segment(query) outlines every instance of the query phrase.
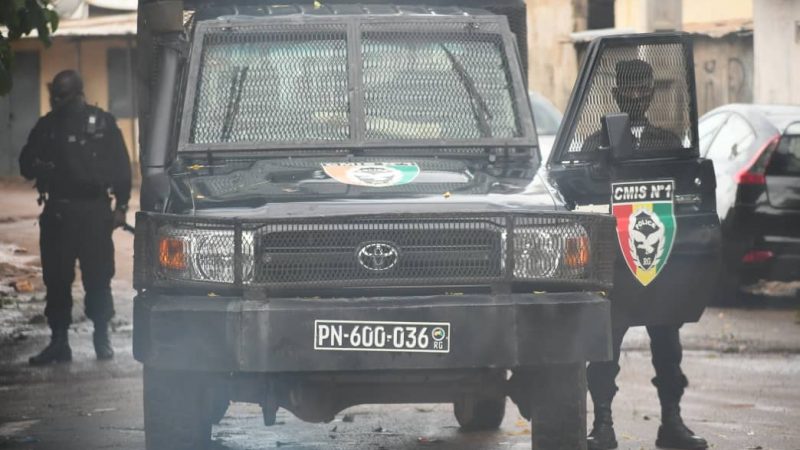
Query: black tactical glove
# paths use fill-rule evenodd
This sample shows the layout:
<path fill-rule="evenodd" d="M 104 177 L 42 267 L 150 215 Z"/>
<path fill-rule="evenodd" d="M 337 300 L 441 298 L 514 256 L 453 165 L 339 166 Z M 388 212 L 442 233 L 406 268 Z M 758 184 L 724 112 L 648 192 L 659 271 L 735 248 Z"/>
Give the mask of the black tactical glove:
<path fill-rule="evenodd" d="M 113 213 L 113 228 L 115 229 L 122 226 L 126 223 L 126 218 L 127 206 L 117 206 Z"/>

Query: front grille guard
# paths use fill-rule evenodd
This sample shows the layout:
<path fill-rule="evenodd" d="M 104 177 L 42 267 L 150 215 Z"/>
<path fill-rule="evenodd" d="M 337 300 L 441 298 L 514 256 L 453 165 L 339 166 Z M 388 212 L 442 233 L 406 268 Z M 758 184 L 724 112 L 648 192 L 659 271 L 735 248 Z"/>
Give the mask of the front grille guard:
<path fill-rule="evenodd" d="M 139 290 L 196 288 L 217 291 L 228 289 L 258 289 L 268 291 L 409 287 L 462 286 L 491 286 L 507 283 L 529 283 L 589 290 L 606 290 L 611 288 L 616 247 L 613 217 L 602 215 L 566 212 L 550 213 L 483 213 L 363 215 L 281 219 L 208 218 L 139 212 L 136 217 L 134 287 Z M 201 237 L 206 250 L 202 267 L 217 274 L 217 281 L 201 281 L 175 275 L 159 264 L 159 237 L 174 234 L 176 229 Z M 545 236 L 566 236 L 582 234 L 588 237 L 590 259 L 588 264 L 579 270 L 548 265 L 546 247 L 554 244 Z M 399 248 L 400 260 L 395 267 L 382 271 L 365 270 L 358 262 L 358 249 L 371 242 L 388 243 Z M 524 254 L 525 266 L 517 264 L 517 254 Z"/>

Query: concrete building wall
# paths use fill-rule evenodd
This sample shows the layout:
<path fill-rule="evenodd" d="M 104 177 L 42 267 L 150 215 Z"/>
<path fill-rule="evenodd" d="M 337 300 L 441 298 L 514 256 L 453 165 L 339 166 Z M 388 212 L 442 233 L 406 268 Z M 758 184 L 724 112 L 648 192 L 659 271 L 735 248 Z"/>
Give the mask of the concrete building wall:
<path fill-rule="evenodd" d="M 753 18 L 753 0 L 682 0 L 683 13 L 683 24 L 702 23 L 711 23 L 729 21 L 747 20 Z"/>
<path fill-rule="evenodd" d="M 724 104 L 734 102 L 752 102 L 754 98 L 755 67 L 760 67 L 754 59 L 753 34 L 747 30 L 753 18 L 753 0 L 616 0 L 614 5 L 615 27 L 643 32 L 666 29 L 691 28 L 695 44 L 695 71 L 697 86 L 699 114 Z M 585 43 L 575 43 L 570 40 L 570 33 L 586 30 L 587 0 L 528 0 L 528 39 L 531 63 L 529 75 L 530 87 L 552 100 L 562 111 L 567 102 L 576 77 Z M 800 0 L 758 0 L 763 2 L 792 3 L 800 7 Z M 781 72 L 785 76 L 790 73 L 788 69 Z M 793 60 L 800 64 L 800 55 Z"/>
<path fill-rule="evenodd" d="M 639 32 L 644 32 L 664 28 L 659 26 L 648 28 L 648 23 L 655 19 L 657 23 L 662 20 L 670 22 L 676 20 L 683 24 L 706 24 L 753 19 L 753 0 L 615 0 L 615 27 L 633 29 Z M 667 17 L 658 17 L 663 15 Z"/>
<path fill-rule="evenodd" d="M 136 42 L 133 36 L 129 37 L 109 37 L 80 39 L 63 37 L 55 38 L 49 49 L 36 39 L 24 39 L 13 43 L 13 51 L 38 51 L 40 56 L 40 114 L 45 115 L 50 109 L 47 85 L 59 71 L 70 69 L 78 71 L 83 76 L 86 99 L 89 104 L 96 105 L 105 110 L 109 109 L 107 58 L 108 50 L 114 48 L 128 48 Z M 134 118 L 117 118 L 117 124 L 121 131 L 132 162 L 138 163 L 138 149 L 137 124 Z"/>
<path fill-rule="evenodd" d="M 800 0 L 754 0 L 754 51 L 756 72 L 754 98 L 757 103 L 786 104 L 800 104 Z"/>
<path fill-rule="evenodd" d="M 546 96 L 561 110 L 565 108 L 575 81 L 580 61 L 570 38 L 570 33 L 586 29 L 587 0 L 527 0 L 528 20 L 529 80 L 529 88 Z"/>
<path fill-rule="evenodd" d="M 615 23 L 615 28 L 631 29 L 637 32 L 649 32 L 661 30 L 674 30 L 681 29 L 682 5 L 682 0 L 616 0 L 614 5 Z"/>
<path fill-rule="evenodd" d="M 753 38 L 751 34 L 739 36 L 733 35 L 720 38 L 714 38 L 698 35 L 694 37 L 695 76 L 697 89 L 698 111 L 700 115 L 714 108 L 729 103 L 749 103 L 753 101 L 754 60 L 753 53 Z"/>

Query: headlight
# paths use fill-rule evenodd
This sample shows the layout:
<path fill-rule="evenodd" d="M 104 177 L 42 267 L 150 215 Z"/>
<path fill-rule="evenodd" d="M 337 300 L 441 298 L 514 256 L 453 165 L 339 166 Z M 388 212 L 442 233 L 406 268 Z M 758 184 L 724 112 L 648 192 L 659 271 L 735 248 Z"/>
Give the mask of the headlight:
<path fill-rule="evenodd" d="M 590 254 L 589 238 L 585 228 L 580 225 L 574 225 L 521 227 L 514 230 L 513 244 L 514 266 L 514 277 L 520 279 L 561 278 L 579 278 L 583 276 L 585 267 L 589 264 Z"/>
<path fill-rule="evenodd" d="M 214 230 L 171 228 L 164 228 L 160 233 L 158 249 L 161 272 L 166 278 L 208 282 L 233 283 L 235 266 L 234 257 L 234 230 Z M 253 276 L 253 233 L 249 231 L 242 231 L 242 283 L 251 283 Z"/>

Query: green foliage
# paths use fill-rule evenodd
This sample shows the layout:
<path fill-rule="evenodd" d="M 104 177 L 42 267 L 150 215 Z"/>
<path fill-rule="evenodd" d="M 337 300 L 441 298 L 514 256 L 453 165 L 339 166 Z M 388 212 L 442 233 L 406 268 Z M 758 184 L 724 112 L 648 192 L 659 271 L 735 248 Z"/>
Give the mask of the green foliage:
<path fill-rule="evenodd" d="M 47 0 L 0 0 L 0 26 L 6 29 L 0 29 L 0 95 L 6 95 L 11 90 L 11 71 L 13 64 L 13 53 L 9 42 L 20 38 L 36 30 L 39 38 L 46 45 L 50 46 L 50 34 L 57 29 L 59 19 L 57 13 L 48 7 Z"/>

